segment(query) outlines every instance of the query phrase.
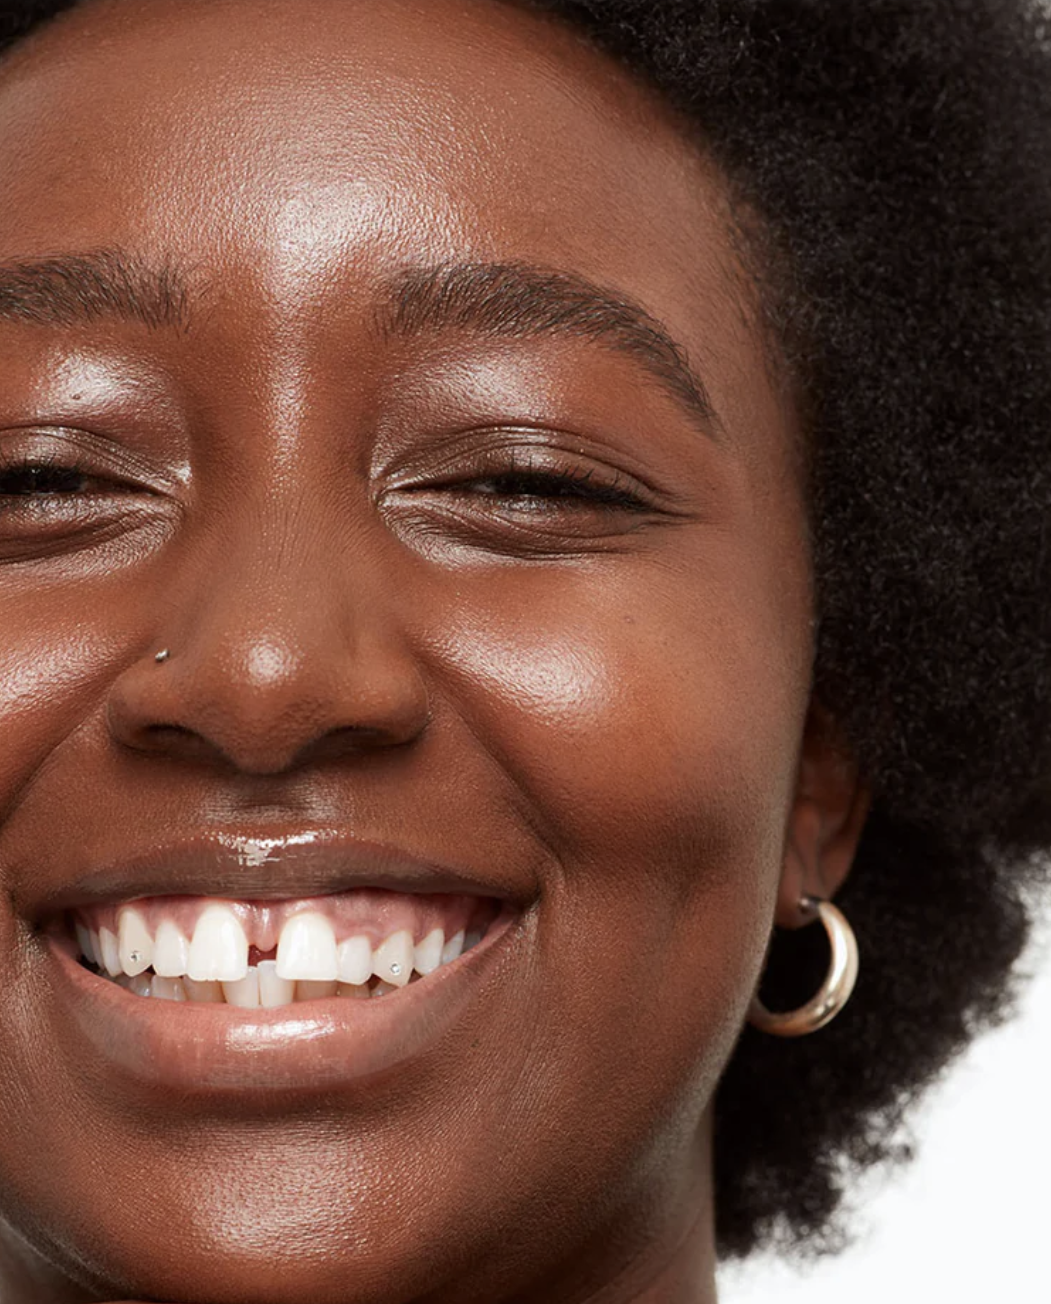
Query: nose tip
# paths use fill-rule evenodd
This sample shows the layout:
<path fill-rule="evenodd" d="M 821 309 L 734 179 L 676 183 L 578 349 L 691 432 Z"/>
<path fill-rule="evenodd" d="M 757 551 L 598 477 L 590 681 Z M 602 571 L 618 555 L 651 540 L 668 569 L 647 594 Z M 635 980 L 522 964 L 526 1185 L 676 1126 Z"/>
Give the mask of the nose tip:
<path fill-rule="evenodd" d="M 323 656 L 269 635 L 219 647 L 171 642 L 162 657 L 152 652 L 125 670 L 114 683 L 106 704 L 109 734 L 123 747 L 182 760 L 205 761 L 253 774 L 272 775 L 315 761 L 370 749 L 405 745 L 424 732 L 429 716 L 427 693 L 418 669 L 404 649 L 358 639 L 354 647 L 329 647 Z"/>

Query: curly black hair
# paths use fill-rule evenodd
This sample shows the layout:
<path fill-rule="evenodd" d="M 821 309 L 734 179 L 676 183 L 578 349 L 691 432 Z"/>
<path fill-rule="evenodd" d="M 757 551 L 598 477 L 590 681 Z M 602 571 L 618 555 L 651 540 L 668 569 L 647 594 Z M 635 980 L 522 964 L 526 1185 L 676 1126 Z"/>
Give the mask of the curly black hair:
<path fill-rule="evenodd" d="M 861 1168 L 909 1154 L 900 1129 L 908 1106 L 976 1033 L 1011 1011 L 1017 970 L 1051 843 L 1051 17 L 1037 0 L 512 0 L 574 27 L 652 86 L 682 114 L 725 175 L 771 337 L 806 424 L 818 615 L 814 692 L 839 725 L 875 796 L 853 869 L 839 900 L 859 937 L 862 971 L 848 1011 L 816 1036 L 784 1041 L 745 1027 L 716 1095 L 717 1244 L 722 1257 L 743 1257 L 761 1244 L 813 1254 L 836 1250 L 846 1241 L 843 1198 Z M 773 1009 L 805 1002 L 821 981 L 828 955 L 820 928 L 774 938 L 761 993 Z M 79 0 L 0 0 L 1 50 Z"/>

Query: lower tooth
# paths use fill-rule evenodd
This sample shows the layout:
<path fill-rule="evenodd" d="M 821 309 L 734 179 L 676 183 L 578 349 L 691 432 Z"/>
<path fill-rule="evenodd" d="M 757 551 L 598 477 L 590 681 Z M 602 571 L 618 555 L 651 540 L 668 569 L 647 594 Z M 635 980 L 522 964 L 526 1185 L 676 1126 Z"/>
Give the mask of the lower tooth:
<path fill-rule="evenodd" d="M 258 965 L 260 1005 L 265 1008 L 274 1008 L 294 1003 L 296 984 L 294 980 L 280 978 L 276 972 L 276 960 L 259 961 Z"/>
<path fill-rule="evenodd" d="M 154 975 L 151 992 L 153 998 L 184 1002 L 188 999 L 182 978 L 171 978 Z"/>
<path fill-rule="evenodd" d="M 249 967 L 247 974 L 243 979 L 223 982 L 221 985 L 226 1002 L 231 1005 L 241 1008 L 258 1008 L 260 1004 L 260 992 L 259 973 L 257 967 Z"/>
<path fill-rule="evenodd" d="M 131 978 L 127 985 L 129 990 L 135 994 L 140 996 L 149 997 L 152 995 L 152 976 L 147 973 L 142 973 Z"/>
<path fill-rule="evenodd" d="M 218 981 L 209 980 L 195 981 L 187 976 L 182 979 L 188 1000 L 192 1002 L 203 1003 L 223 1003 L 225 999 L 222 984 Z"/>
<path fill-rule="evenodd" d="M 372 997 L 379 997 L 389 993 L 398 991 L 399 987 L 393 984 L 380 980 L 372 990 Z"/>
<path fill-rule="evenodd" d="M 370 990 L 368 984 L 355 984 L 339 983 L 337 986 L 337 996 L 355 999 L 366 999 L 370 997 Z"/>
<path fill-rule="evenodd" d="M 337 980 L 326 981 L 320 980 L 305 980 L 301 979 L 296 982 L 295 999 L 297 1003 L 303 1001 L 331 997 L 337 994 Z"/>

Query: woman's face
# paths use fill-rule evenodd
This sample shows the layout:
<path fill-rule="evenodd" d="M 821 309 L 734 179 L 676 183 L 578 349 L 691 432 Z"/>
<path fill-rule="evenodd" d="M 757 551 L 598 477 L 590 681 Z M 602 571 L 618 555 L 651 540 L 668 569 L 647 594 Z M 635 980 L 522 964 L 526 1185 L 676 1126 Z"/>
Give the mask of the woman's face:
<path fill-rule="evenodd" d="M 9 1283 L 49 1281 L 58 1300 L 118 1293 L 184 1300 L 350 1301 L 582 1297 L 592 1280 L 634 1298 L 656 1245 L 709 1236 L 710 1097 L 745 1016 L 779 900 L 820 881 L 822 757 L 805 766 L 812 641 L 810 567 L 793 417 L 772 376 L 731 240 L 722 181 L 655 99 L 570 33 L 510 7 L 460 1 L 103 0 L 74 11 L 13 52 L 0 71 L 0 457 L 5 465 L 52 463 L 51 475 L 4 472 L 0 517 L 0 1042 L 2 1271 Z M 423 892 L 499 899 L 504 920 L 456 963 L 379 999 L 316 999 L 264 1012 L 145 999 L 75 965 L 65 909 L 107 909 L 133 898 L 210 896 L 295 914 L 289 903 L 343 892 L 333 909 L 375 909 L 416 907 Z"/>

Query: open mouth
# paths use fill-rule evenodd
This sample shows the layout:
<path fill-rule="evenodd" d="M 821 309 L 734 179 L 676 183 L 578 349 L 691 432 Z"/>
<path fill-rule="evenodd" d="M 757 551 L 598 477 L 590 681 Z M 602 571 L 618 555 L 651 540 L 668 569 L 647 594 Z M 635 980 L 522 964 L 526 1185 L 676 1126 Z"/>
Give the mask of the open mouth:
<path fill-rule="evenodd" d="M 423 859 L 382 843 L 314 830 L 277 839 L 205 836 L 69 871 L 68 885 L 26 915 L 42 940 L 48 980 L 39 985 L 40 1017 L 61 1055 L 105 1073 L 105 1088 L 178 1111 L 237 1097 L 240 1108 L 281 1109 L 291 1094 L 375 1092 L 388 1075 L 436 1052 L 447 1037 L 478 1037 L 500 1017 L 494 1011 L 515 1008 L 525 970 L 519 962 L 531 944 L 537 894 L 527 882 Z"/>
<path fill-rule="evenodd" d="M 361 888 L 324 896 L 283 900 L 238 900 L 200 896 L 156 896 L 66 910 L 52 925 L 79 950 L 81 966 L 140 997 L 260 1010 L 327 999 L 376 999 L 420 982 L 480 944 L 503 911 L 497 899 L 450 893 L 405 893 L 376 888 Z"/>

